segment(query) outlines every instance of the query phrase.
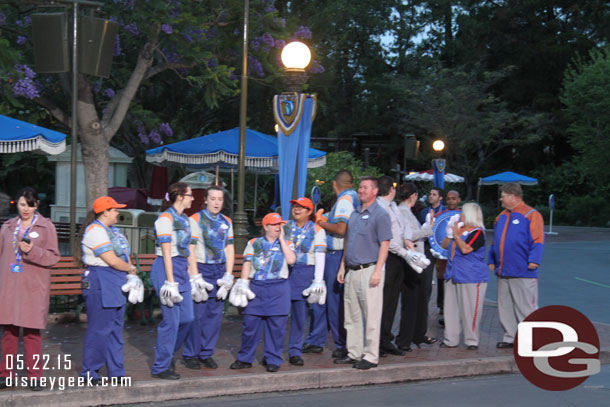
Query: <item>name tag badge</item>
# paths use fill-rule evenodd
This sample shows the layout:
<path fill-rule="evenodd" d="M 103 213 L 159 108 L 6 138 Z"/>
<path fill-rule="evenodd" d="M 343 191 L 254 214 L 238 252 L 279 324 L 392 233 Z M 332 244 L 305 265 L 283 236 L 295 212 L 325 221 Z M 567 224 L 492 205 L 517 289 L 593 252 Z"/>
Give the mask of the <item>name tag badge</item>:
<path fill-rule="evenodd" d="M 278 251 L 281 249 L 277 247 L 275 247 L 270 250 L 274 251 Z"/>
<path fill-rule="evenodd" d="M 221 228 L 226 230 L 227 228 L 228 230 L 229 226 L 225 224 L 221 224 Z"/>
<path fill-rule="evenodd" d="M 23 265 L 19 264 L 12 263 L 11 262 L 10 267 L 11 272 L 18 273 L 22 272 L 23 270 Z"/>
<path fill-rule="evenodd" d="M 516 225 L 520 223 L 518 219 L 515 219 L 511 222 Z"/>
<path fill-rule="evenodd" d="M 365 220 L 369 218 L 369 215 L 366 215 L 362 216 L 362 219 Z"/>
<path fill-rule="evenodd" d="M 31 232 L 28 236 L 28 237 L 33 238 L 38 238 L 40 235 L 35 231 Z"/>

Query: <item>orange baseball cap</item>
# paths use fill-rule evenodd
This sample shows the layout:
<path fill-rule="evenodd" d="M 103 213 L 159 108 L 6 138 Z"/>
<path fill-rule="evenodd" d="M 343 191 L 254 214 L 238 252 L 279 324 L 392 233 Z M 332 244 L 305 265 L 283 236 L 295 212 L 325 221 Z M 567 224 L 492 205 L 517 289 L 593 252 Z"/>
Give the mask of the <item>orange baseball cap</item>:
<path fill-rule="evenodd" d="M 302 197 L 295 200 L 291 200 L 290 203 L 292 204 L 296 204 L 313 211 L 314 207 L 313 203 L 310 199 L 305 197 Z"/>
<path fill-rule="evenodd" d="M 277 224 L 283 224 L 287 223 L 286 221 L 282 220 L 281 216 L 277 213 L 273 212 L 275 213 L 270 213 L 266 215 L 265 216 L 262 220 L 262 225 L 263 227 L 270 224 L 272 225 Z"/>
<path fill-rule="evenodd" d="M 121 204 L 117 203 L 114 199 L 108 196 L 103 196 L 96 199 L 93 204 L 93 211 L 97 214 L 109 209 L 116 208 L 123 208 L 127 206 L 126 204 Z"/>

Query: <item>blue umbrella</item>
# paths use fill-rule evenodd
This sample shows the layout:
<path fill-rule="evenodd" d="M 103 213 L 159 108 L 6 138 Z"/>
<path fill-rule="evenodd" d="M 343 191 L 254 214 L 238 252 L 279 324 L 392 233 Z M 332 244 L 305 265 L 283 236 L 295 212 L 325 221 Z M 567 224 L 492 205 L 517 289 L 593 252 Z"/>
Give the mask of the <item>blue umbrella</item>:
<path fill-rule="evenodd" d="M 512 172 L 509 171 L 505 172 L 486 177 L 479 180 L 479 185 L 490 185 L 512 183 L 517 183 L 523 185 L 537 185 L 539 181 L 535 178 L 529 177 L 519 174 Z"/>
<path fill-rule="evenodd" d="M 477 190 L 477 202 L 479 201 L 480 189 L 481 185 L 502 185 L 508 183 L 517 183 L 523 185 L 530 186 L 538 184 L 538 179 L 526 176 L 512 172 L 508 171 L 482 178 L 479 178 Z"/>
<path fill-rule="evenodd" d="M 31 151 L 40 151 L 48 154 L 55 155 L 62 153 L 65 149 L 65 141 L 66 135 L 53 130 L 48 129 L 12 118 L 0 115 L 0 153 L 13 153 Z"/>
<path fill-rule="evenodd" d="M 146 151 L 148 162 L 155 163 L 171 162 L 185 164 L 192 166 L 202 167 L 219 165 L 225 168 L 236 168 L 238 164 L 239 144 L 239 127 L 232 129 L 154 148 Z M 278 142 L 276 137 L 253 130 L 246 129 L 246 151 L 245 164 L 248 169 L 258 172 L 274 173 L 278 172 Z M 309 148 L 308 168 L 316 168 L 326 165 L 326 153 L 313 148 Z"/>

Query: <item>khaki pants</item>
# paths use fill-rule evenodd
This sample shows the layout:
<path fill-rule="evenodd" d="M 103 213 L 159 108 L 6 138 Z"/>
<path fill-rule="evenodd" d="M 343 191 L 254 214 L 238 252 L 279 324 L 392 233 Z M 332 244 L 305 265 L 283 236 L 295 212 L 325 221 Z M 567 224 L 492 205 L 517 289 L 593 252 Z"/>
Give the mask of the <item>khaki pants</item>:
<path fill-rule="evenodd" d="M 444 318 L 445 322 L 444 339 L 444 343 L 450 346 L 457 346 L 460 341 L 460 330 L 464 331 L 464 343 L 468 346 L 472 345 L 479 346 L 479 341 L 480 323 L 483 311 L 483 305 L 485 298 L 485 294 L 488 282 L 474 283 L 455 283 L 451 280 L 445 280 L 444 285 L 445 290 L 444 307 Z"/>
<path fill-rule="evenodd" d="M 503 342 L 513 343 L 519 323 L 523 321 L 529 314 L 538 309 L 538 278 L 514 278 L 498 277 L 497 282 L 497 298 L 499 317 L 500 322 L 504 330 Z"/>
<path fill-rule="evenodd" d="M 381 321 L 383 302 L 383 291 L 385 275 L 384 270 L 380 283 L 375 287 L 370 287 L 370 280 L 376 265 L 372 265 L 364 269 L 350 271 L 346 274 L 344 291 L 345 327 L 347 334 L 347 339 L 346 343 L 349 357 L 356 360 L 364 359 L 372 363 L 378 363 Z"/>

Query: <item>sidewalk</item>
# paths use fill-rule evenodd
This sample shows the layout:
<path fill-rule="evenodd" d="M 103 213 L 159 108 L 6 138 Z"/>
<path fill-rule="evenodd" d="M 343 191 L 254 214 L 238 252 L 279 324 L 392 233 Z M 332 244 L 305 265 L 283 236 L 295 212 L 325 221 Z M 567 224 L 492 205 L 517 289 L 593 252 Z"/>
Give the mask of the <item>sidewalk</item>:
<path fill-rule="evenodd" d="M 330 339 L 323 354 L 304 354 L 305 366 L 295 367 L 285 362 L 278 373 L 267 373 L 260 363 L 262 356 L 262 345 L 257 351 L 255 363 L 251 369 L 230 370 L 229 366 L 235 359 L 241 343 L 241 318 L 234 307 L 229 307 L 229 314 L 224 318 L 215 358 L 219 365 L 218 369 L 187 370 L 177 352 L 177 371 L 183 378 L 177 381 L 152 379 L 150 375 L 156 337 L 156 325 L 143 326 L 133 322 L 126 322 L 124 332 L 126 374 L 132 378 L 132 387 L 105 388 L 101 387 L 85 388 L 67 387 L 63 390 L 54 389 L 36 393 L 22 388 L 0 390 L 0 406 L 59 406 L 66 407 L 159 402 L 159 401 L 276 391 L 338 387 L 454 377 L 517 372 L 512 351 L 494 348 L 502 336 L 495 303 L 486 300 L 481 325 L 481 339 L 478 351 L 467 351 L 464 345 L 454 349 L 440 349 L 438 344 L 422 346 L 403 356 L 390 356 L 380 359 L 380 367 L 365 371 L 334 365 L 330 354 L 334 347 Z M 43 334 L 43 353 L 50 358 L 45 377 L 61 380 L 79 376 L 82 360 L 82 345 L 87 323 L 52 323 Z M 547 236 L 547 242 L 610 240 L 610 228 L 579 228 L 557 227 L 559 235 Z M 595 323 L 600 340 L 602 363 L 610 363 L 610 324 Z M 442 339 L 442 329 L 439 325 L 435 297 L 437 289 L 433 289 L 433 297 L 430 301 L 429 335 Z M 70 369 L 62 369 L 57 362 L 58 356 L 71 362 Z"/>
<path fill-rule="evenodd" d="M 267 373 L 260 363 L 262 356 L 262 346 L 258 349 L 255 363 L 252 368 L 237 371 L 228 369 L 240 348 L 241 334 L 241 318 L 233 307 L 224 320 L 215 358 L 219 365 L 218 369 L 187 370 L 177 353 L 177 370 L 183 377 L 177 381 L 168 381 L 150 378 L 150 368 L 154 354 L 156 326 L 141 326 L 137 323 L 127 322 L 124 329 L 126 374 L 132 378 L 132 387 L 100 388 L 70 388 L 66 385 L 66 390 L 54 389 L 36 393 L 23 388 L 0 390 L 0 406 L 87 406 L 146 402 L 276 391 L 336 387 L 465 376 L 517 372 L 511 350 L 497 350 L 495 345 L 502 337 L 495 304 L 486 301 L 481 326 L 481 341 L 478 351 L 468 351 L 463 345 L 455 349 L 441 349 L 437 344 L 425 345 L 403 356 L 390 356 L 380 359 L 380 367 L 365 371 L 359 371 L 350 367 L 337 367 L 331 358 L 332 342 L 328 341 L 324 354 L 304 354 L 305 367 L 294 367 L 287 363 L 283 364 L 279 373 Z M 82 344 L 86 327 L 85 323 L 51 324 L 44 333 L 43 352 L 50 356 L 46 377 L 52 378 L 79 376 L 82 358 Z M 602 350 L 602 363 L 610 363 L 610 325 L 596 324 Z M 431 308 L 429 333 L 442 339 L 442 329 L 438 324 L 438 313 Z M 58 355 L 71 361 L 72 366 L 68 370 L 60 369 L 57 360 Z"/>

